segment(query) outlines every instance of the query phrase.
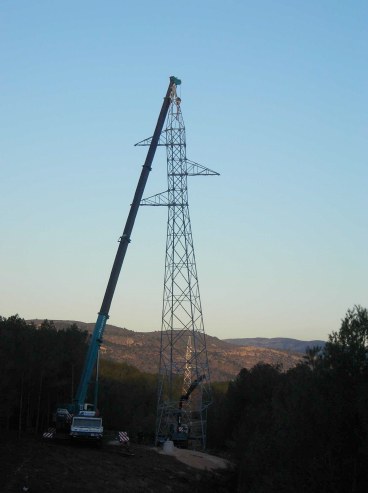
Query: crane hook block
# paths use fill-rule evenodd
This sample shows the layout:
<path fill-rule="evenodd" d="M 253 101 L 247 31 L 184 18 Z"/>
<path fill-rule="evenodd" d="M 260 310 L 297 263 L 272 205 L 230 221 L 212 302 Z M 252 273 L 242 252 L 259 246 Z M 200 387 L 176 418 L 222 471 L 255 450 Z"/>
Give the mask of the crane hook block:
<path fill-rule="evenodd" d="M 171 76 L 170 79 L 170 81 L 176 85 L 177 86 L 181 84 L 181 80 L 173 76 Z"/>

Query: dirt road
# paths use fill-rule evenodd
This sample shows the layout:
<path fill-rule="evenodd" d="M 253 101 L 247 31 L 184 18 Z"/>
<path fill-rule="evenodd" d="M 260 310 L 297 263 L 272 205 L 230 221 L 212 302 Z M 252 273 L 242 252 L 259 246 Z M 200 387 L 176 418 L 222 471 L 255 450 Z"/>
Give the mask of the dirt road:
<path fill-rule="evenodd" d="M 158 450 L 158 453 L 165 455 L 172 455 L 181 462 L 193 468 L 198 469 L 205 471 L 218 471 L 222 469 L 225 470 L 231 467 L 231 463 L 225 459 L 212 455 L 198 451 L 186 449 L 177 448 L 173 446 L 168 447 L 164 447 L 162 450 Z"/>

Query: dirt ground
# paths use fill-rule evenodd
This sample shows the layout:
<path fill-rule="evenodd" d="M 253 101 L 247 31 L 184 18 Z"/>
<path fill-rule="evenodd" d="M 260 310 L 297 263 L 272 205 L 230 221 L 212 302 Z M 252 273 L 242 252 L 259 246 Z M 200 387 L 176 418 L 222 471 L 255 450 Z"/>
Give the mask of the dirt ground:
<path fill-rule="evenodd" d="M 234 492 L 234 474 L 230 472 L 223 460 L 217 457 L 188 450 L 172 449 L 169 454 L 149 446 L 131 444 L 129 452 L 119 444 L 105 443 L 99 448 L 84 444 L 72 445 L 67 441 L 57 442 L 47 441 L 34 437 L 23 437 L 19 441 L 18 437 L 2 436 L 0 444 L 0 492 L 5 493 L 21 492 L 38 493 L 126 493 L 174 492 L 178 493 L 191 492 Z"/>
<path fill-rule="evenodd" d="M 181 462 L 193 468 L 202 470 L 210 472 L 211 471 L 217 471 L 221 469 L 225 470 L 231 467 L 231 463 L 225 459 L 212 455 L 198 451 L 191 450 L 178 448 L 174 447 L 167 447 L 162 449 L 157 452 L 164 455 L 172 455 Z"/>

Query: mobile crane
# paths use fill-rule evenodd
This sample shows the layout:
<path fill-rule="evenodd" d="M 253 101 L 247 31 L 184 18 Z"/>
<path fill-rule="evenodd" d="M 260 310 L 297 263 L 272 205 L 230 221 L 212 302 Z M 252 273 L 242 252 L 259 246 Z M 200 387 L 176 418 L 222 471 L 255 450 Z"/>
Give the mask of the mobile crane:
<path fill-rule="evenodd" d="M 176 96 L 176 87 L 182 81 L 171 75 L 169 84 L 149 147 L 126 222 L 123 233 L 119 240 L 119 245 L 102 303 L 92 335 L 85 361 L 81 377 L 73 403 L 59 406 L 55 414 L 56 428 L 67 430 L 71 437 L 91 439 L 101 441 L 103 434 L 102 418 L 98 416 L 96 395 L 94 405 L 86 404 L 87 391 L 92 374 L 98 360 L 99 350 L 108 318 L 111 304 L 119 276 L 123 263 L 136 217 L 142 198 L 159 140 L 172 98 Z"/>
<path fill-rule="evenodd" d="M 197 379 L 192 382 L 187 391 L 187 392 L 180 397 L 178 411 L 176 412 L 177 416 L 177 421 L 176 425 L 171 424 L 170 434 L 170 438 L 177 447 L 184 448 L 188 448 L 188 442 L 190 438 L 190 424 L 182 422 L 183 407 L 183 403 L 188 401 L 190 397 L 193 392 L 200 384 L 205 378 L 205 375 L 200 375 Z"/>

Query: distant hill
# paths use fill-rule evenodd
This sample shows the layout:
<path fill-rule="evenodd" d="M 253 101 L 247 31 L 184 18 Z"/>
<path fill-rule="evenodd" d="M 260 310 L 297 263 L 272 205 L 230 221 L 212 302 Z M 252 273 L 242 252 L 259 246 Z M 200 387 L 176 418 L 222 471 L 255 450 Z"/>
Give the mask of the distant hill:
<path fill-rule="evenodd" d="M 324 347 L 326 341 L 318 340 L 304 341 L 288 338 L 240 338 L 236 339 L 224 339 L 228 343 L 240 346 L 249 346 L 262 348 L 266 348 L 285 351 L 290 351 L 296 353 L 305 353 L 306 349 L 316 346 Z"/>
<path fill-rule="evenodd" d="M 301 359 L 301 354 L 293 354 L 290 350 L 286 351 L 275 348 L 239 345 L 233 342 L 224 341 L 212 336 L 207 335 L 206 339 L 211 377 L 213 381 L 225 381 L 234 379 L 242 368 L 251 368 L 259 362 L 275 365 L 280 364 L 286 370 L 296 365 Z M 107 324 L 104 335 L 104 341 L 101 349 L 102 357 L 120 362 L 126 362 L 145 372 L 152 373 L 158 373 L 160 342 L 160 332 L 137 332 Z M 53 320 L 57 330 L 65 329 L 74 323 L 82 330 L 86 330 L 91 334 L 95 324 L 76 321 Z M 43 320 L 29 320 L 37 325 L 41 324 Z M 183 352 L 187 349 L 183 345 Z"/>

